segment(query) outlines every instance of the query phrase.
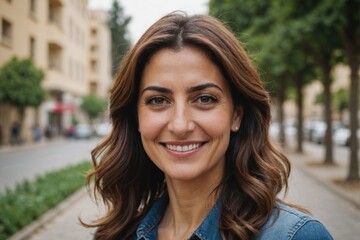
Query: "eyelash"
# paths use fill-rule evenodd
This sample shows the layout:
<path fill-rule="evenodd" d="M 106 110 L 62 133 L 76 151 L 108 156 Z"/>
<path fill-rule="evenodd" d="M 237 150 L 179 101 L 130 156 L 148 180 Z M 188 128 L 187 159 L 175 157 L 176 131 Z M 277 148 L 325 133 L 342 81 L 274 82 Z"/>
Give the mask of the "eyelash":
<path fill-rule="evenodd" d="M 217 101 L 219 100 L 215 97 L 211 95 L 207 94 L 204 94 L 197 96 L 194 101 L 194 103 L 198 103 L 204 105 L 208 105 L 219 102 Z M 155 96 L 151 97 L 146 100 L 146 104 L 151 105 L 158 106 L 165 105 L 171 103 L 165 97 L 159 96 Z M 157 102 L 157 101 L 161 101 L 162 102 Z M 204 100 L 206 101 L 203 101 Z"/>
<path fill-rule="evenodd" d="M 164 103 L 165 101 L 167 105 L 169 102 L 170 101 L 166 100 L 166 98 L 159 96 L 153 96 L 155 97 L 150 97 L 150 98 L 146 100 L 146 104 L 155 105 L 164 105 Z M 155 102 L 159 100 L 163 101 L 161 102 L 163 103 L 157 103 Z"/>
<path fill-rule="evenodd" d="M 211 95 L 207 94 L 202 94 L 204 95 L 201 95 L 196 98 L 196 102 L 198 102 L 202 104 L 206 104 L 206 105 L 218 102 L 217 98 Z M 200 100 L 204 100 L 205 97 L 208 100 L 210 100 L 210 102 L 206 101 L 208 102 L 203 102 Z"/>

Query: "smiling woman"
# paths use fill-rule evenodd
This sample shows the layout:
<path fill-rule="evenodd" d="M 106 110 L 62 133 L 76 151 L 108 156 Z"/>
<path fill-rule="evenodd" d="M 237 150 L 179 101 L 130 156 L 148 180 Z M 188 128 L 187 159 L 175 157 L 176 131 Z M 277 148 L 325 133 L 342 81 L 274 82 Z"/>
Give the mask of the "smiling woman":
<path fill-rule="evenodd" d="M 165 178 L 168 184 L 172 184 L 172 180 L 193 180 L 189 187 L 197 189 L 196 180 L 218 181 L 224 170 L 225 160 L 225 153 L 229 143 L 231 129 L 235 130 L 240 124 L 241 109 L 235 109 L 232 100 L 230 88 L 219 69 L 207 56 L 204 52 L 195 47 L 185 47 L 175 50 L 165 48 L 154 54 L 144 68 L 139 90 L 141 93 L 138 99 L 138 121 L 143 146 L 147 154 L 157 167 L 165 174 Z M 218 182 L 212 184 L 216 186 Z M 171 188 L 169 191 L 175 190 Z"/>
<path fill-rule="evenodd" d="M 269 136 L 270 114 L 270 101 L 257 72 L 248 56 L 233 34 L 215 18 L 203 15 L 187 16 L 181 13 L 172 13 L 162 18 L 150 27 L 124 58 L 111 91 L 110 104 L 110 115 L 113 127 L 110 135 L 92 151 L 94 168 L 88 175 L 88 181 L 95 179 L 94 192 L 99 193 L 108 209 L 106 215 L 93 224 L 84 224 L 89 227 L 97 227 L 95 239 L 266 239 L 333 239 L 321 223 L 292 205 L 286 203 L 277 197 L 280 191 L 287 188 L 287 182 L 290 172 L 290 163 L 280 150 L 273 145 Z"/>

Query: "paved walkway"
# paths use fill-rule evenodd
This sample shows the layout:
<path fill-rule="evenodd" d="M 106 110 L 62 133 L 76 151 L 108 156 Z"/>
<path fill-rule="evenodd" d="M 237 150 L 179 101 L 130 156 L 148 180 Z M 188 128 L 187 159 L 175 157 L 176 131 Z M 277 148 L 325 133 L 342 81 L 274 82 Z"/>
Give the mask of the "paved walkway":
<path fill-rule="evenodd" d="M 295 174 L 290 179 L 290 191 L 287 199 L 294 200 L 294 202 L 310 208 L 316 217 L 321 216 L 320 219 L 328 228 L 333 235 L 335 239 L 356 239 L 360 234 L 360 194 L 360 188 L 355 186 L 344 187 L 335 183 L 333 179 L 345 179 L 347 172 L 347 165 L 345 161 L 335 166 L 324 166 L 320 165 L 322 156 L 318 149 L 310 145 L 305 146 L 306 154 L 297 154 L 292 151 L 287 151 L 287 154 L 293 165 Z M 77 221 L 80 215 L 84 221 L 89 220 L 101 214 L 101 212 L 92 201 L 84 188 L 79 191 L 65 201 L 58 207 L 52 210 L 40 219 L 15 235 L 9 240 L 19 240 L 24 239 L 37 240 L 50 239 L 54 240 L 67 239 L 92 239 L 93 230 L 85 228 Z M 342 211 L 347 211 L 349 216 L 349 221 L 343 221 L 337 218 Z M 320 206 L 321 204 L 326 205 L 327 203 L 325 198 L 332 198 L 331 204 L 327 206 Z M 320 190 L 327 193 L 323 196 L 318 196 Z M 303 186 L 306 184 L 316 186 L 316 187 Z M 295 190 L 291 190 L 294 186 Z"/>

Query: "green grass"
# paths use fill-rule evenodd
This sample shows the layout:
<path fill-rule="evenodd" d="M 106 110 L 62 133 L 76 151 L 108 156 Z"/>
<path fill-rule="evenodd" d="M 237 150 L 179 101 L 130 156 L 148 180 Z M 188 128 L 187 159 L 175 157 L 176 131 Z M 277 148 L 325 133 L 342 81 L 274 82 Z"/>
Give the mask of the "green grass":
<path fill-rule="evenodd" d="M 36 177 L 35 181 L 25 181 L 20 183 L 13 189 L 8 189 L 3 193 L 0 194 L 0 240 L 5 240 L 38 218 L 46 212 L 57 205 L 77 190 L 85 185 L 85 174 L 92 166 L 90 161 L 85 161 L 76 165 L 72 165 L 57 171 L 49 172 L 41 176 Z"/>

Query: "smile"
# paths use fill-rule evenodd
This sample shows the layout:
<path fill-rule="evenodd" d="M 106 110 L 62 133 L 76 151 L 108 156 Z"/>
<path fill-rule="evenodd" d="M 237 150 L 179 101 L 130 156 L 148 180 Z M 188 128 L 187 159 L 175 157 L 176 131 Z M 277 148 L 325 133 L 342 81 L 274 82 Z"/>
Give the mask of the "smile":
<path fill-rule="evenodd" d="M 199 143 L 195 143 L 197 144 L 181 145 L 177 145 L 165 144 L 165 147 L 170 150 L 173 151 L 182 152 L 186 152 L 194 150 L 200 147 L 202 145 Z"/>

